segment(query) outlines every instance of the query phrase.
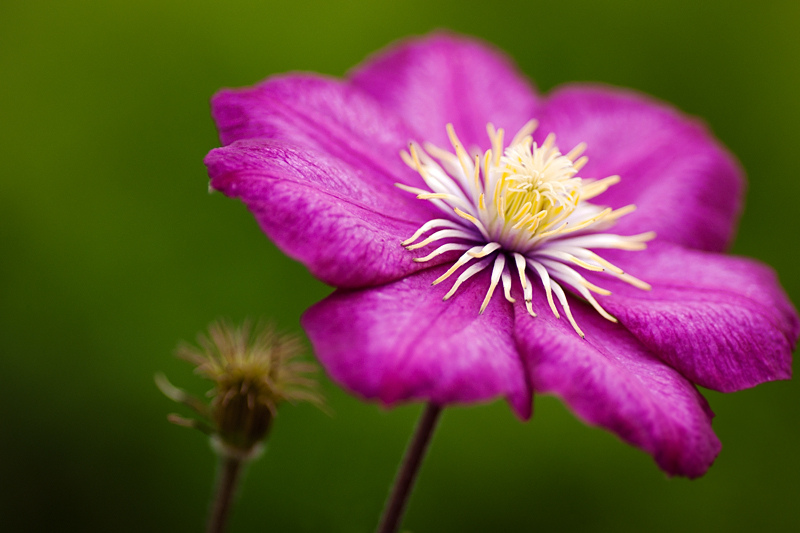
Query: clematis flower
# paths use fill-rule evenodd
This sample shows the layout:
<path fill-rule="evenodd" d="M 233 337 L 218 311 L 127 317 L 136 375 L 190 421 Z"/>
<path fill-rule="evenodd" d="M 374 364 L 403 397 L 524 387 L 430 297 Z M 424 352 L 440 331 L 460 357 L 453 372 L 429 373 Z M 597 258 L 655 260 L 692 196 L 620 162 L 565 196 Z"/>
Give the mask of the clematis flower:
<path fill-rule="evenodd" d="M 720 255 L 732 241 L 745 186 L 740 166 L 699 121 L 635 92 L 605 86 L 571 85 L 541 97 L 500 53 L 476 41 L 445 33 L 399 43 L 369 59 L 340 80 L 306 73 L 277 76 L 251 88 L 220 91 L 213 99 L 212 110 L 223 145 L 205 158 L 213 188 L 243 201 L 276 245 L 337 291 L 308 310 L 302 321 L 318 357 L 334 380 L 361 397 L 390 405 L 420 399 L 439 405 L 471 403 L 503 396 L 522 420 L 531 417 L 534 393 L 557 395 L 585 422 L 605 428 L 652 455 L 666 473 L 696 477 L 706 472 L 721 448 L 711 426 L 713 414 L 696 385 L 727 393 L 791 375 L 791 354 L 800 332 L 798 317 L 770 268 L 750 259 Z"/>

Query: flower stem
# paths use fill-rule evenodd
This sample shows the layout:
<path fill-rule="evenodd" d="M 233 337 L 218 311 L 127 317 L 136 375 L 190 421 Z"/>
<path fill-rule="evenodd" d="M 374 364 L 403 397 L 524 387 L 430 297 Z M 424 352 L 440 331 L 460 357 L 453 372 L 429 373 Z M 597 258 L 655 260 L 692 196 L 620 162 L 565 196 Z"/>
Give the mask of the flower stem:
<path fill-rule="evenodd" d="M 438 421 L 442 408 L 429 402 L 426 407 L 419 421 L 411 441 L 407 449 L 393 486 L 391 494 L 385 506 L 381 521 L 376 533 L 396 533 L 401 523 L 408 499 L 434 430 Z"/>
<path fill-rule="evenodd" d="M 216 487 L 216 491 L 210 516 L 209 517 L 207 528 L 207 533 L 224 533 L 228 516 L 242 470 L 245 462 L 240 458 L 229 456 L 221 455 L 219 472 Z"/>

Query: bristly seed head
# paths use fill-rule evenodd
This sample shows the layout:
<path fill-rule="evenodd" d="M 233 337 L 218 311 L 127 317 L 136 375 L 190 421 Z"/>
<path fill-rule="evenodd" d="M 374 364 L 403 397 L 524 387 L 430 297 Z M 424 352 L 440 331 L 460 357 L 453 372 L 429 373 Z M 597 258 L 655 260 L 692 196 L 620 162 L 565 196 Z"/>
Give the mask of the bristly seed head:
<path fill-rule="evenodd" d="M 210 406 L 170 385 L 163 376 L 157 376 L 157 384 L 167 396 L 192 408 L 209 422 L 183 419 L 174 415 L 170 419 L 176 423 L 200 429 L 211 434 L 216 448 L 222 453 L 235 455 L 244 458 L 256 453 L 268 433 L 279 404 L 283 402 L 307 401 L 321 405 L 322 399 L 316 388 L 316 382 L 308 375 L 317 369 L 313 364 L 297 360 L 303 349 L 298 337 L 278 334 L 272 324 L 259 324 L 254 327 L 249 321 L 237 328 L 222 321 L 210 325 L 208 335 L 198 335 L 198 346 L 182 345 L 177 351 L 177 356 L 195 365 L 195 373 L 214 382 L 214 387 L 207 393 L 211 399 Z"/>
<path fill-rule="evenodd" d="M 413 142 L 401 155 L 406 164 L 419 173 L 430 190 L 396 184 L 400 188 L 436 205 L 447 217 L 427 221 L 402 245 L 411 251 L 441 241 L 437 249 L 415 261 L 424 263 L 445 252 L 458 251 L 464 252 L 434 284 L 444 281 L 461 268 L 466 266 L 443 299 L 448 300 L 466 280 L 492 265 L 490 286 L 479 312 L 485 310 L 498 283 L 502 281 L 505 298 L 514 303 L 511 293 L 512 274 L 518 276 L 528 312 L 535 317 L 531 302 L 533 289 L 528 273 L 533 272 L 540 279 L 552 312 L 560 317 L 553 296 L 557 299 L 575 331 L 583 338 L 583 333 L 573 319 L 562 284 L 587 301 L 607 320 L 617 321 L 599 305 L 592 293 L 611 294 L 587 280 L 575 270 L 575 265 L 590 271 L 602 271 L 644 290 L 650 290 L 648 284 L 629 275 L 590 250 L 608 248 L 641 251 L 656 235 L 652 232 L 629 236 L 601 233 L 636 208 L 632 204 L 619 209 L 603 208 L 587 202 L 620 181 L 619 175 L 597 180 L 586 180 L 576 175 L 588 160 L 582 154 L 586 147 L 583 142 L 564 155 L 559 150 L 551 132 L 540 146 L 531 137 L 538 123 L 532 119 L 515 135 L 508 147 L 503 145 L 504 131 L 486 125 L 492 148 L 483 153 L 468 154 L 449 123 L 447 131 L 454 153 L 426 143 L 424 148 Z"/>

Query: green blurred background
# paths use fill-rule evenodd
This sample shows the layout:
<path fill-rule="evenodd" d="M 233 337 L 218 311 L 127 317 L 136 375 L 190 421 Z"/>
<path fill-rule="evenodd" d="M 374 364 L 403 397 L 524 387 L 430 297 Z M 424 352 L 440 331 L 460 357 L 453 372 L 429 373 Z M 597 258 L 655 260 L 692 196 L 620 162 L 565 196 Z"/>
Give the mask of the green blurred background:
<path fill-rule="evenodd" d="M 800 140 L 800 2 L 779 2 L 529 2 L 513 7 L 473 1 L 213 2 L 144 1 L 60 2 L 4 0 L 0 5 L 0 365 L 0 529 L 4 531 L 200 531 L 204 524 L 216 462 L 203 436 L 168 424 L 164 416 L 175 408 L 153 385 L 153 373 L 163 370 L 176 384 L 201 393 L 207 387 L 171 354 L 179 340 L 190 340 L 214 318 L 273 317 L 284 330 L 299 332 L 300 313 L 330 290 L 276 250 L 240 203 L 208 192 L 203 156 L 218 143 L 208 108 L 208 99 L 218 88 L 248 85 L 274 73 L 302 69 L 340 76 L 370 53 L 403 36 L 445 28 L 482 37 L 507 51 L 543 91 L 569 81 L 590 80 L 637 88 L 703 117 L 744 164 L 751 184 L 735 252 L 772 263 L 794 302 L 799 302 L 797 208 L 800 189 L 795 158 Z M 724 448 L 712 470 L 700 480 L 666 479 L 648 456 L 603 431 L 582 425 L 556 399 L 538 398 L 533 421 L 521 424 L 502 403 L 446 410 L 410 507 L 405 527 L 416 532 L 800 530 L 800 382 L 772 383 L 731 395 L 708 393 Z M 361 532 L 373 529 L 400 456 L 421 407 L 415 404 L 390 411 L 359 402 L 323 379 L 333 416 L 306 406 L 282 408 L 267 454 L 250 469 L 232 520 L 232 531 Z"/>

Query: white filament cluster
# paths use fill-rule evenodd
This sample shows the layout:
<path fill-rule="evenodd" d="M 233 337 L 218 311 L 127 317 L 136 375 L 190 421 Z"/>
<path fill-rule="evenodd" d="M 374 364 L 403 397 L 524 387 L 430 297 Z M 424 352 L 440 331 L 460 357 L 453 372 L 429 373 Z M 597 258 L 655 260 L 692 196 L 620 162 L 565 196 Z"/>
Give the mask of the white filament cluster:
<path fill-rule="evenodd" d="M 435 204 L 447 216 L 426 221 L 403 245 L 411 251 L 439 242 L 428 255 L 413 260 L 423 263 L 451 250 L 464 252 L 434 284 L 441 283 L 463 268 L 444 300 L 449 299 L 463 283 L 482 270 L 492 267 L 489 287 L 480 309 L 482 314 L 501 281 L 506 300 L 512 302 L 512 276 L 518 277 L 528 312 L 535 317 L 532 305 L 533 277 L 541 282 L 551 310 L 556 317 L 561 317 L 554 301 L 555 296 L 572 326 L 580 336 L 585 336 L 574 320 L 564 290 L 564 286 L 587 301 L 607 320 L 617 321 L 598 304 L 592 293 L 606 295 L 610 292 L 589 282 L 575 268 L 602 271 L 641 289 L 649 290 L 650 286 L 597 255 L 592 249 L 642 250 L 655 235 L 651 232 L 630 236 L 622 236 L 603 232 L 636 207 L 631 205 L 619 209 L 603 208 L 587 202 L 620 181 L 619 175 L 597 180 L 585 180 L 576 175 L 588 159 L 581 156 L 586 147 L 583 142 L 564 155 L 557 149 L 552 132 L 539 147 L 531 136 L 538 123 L 530 120 L 514 137 L 508 147 L 503 146 L 504 130 L 486 125 L 492 148 L 481 154 L 468 155 L 450 123 L 446 128 L 454 153 L 426 143 L 423 148 L 414 142 L 401 155 L 406 164 L 419 173 L 430 190 L 396 184 L 401 188 Z"/>

